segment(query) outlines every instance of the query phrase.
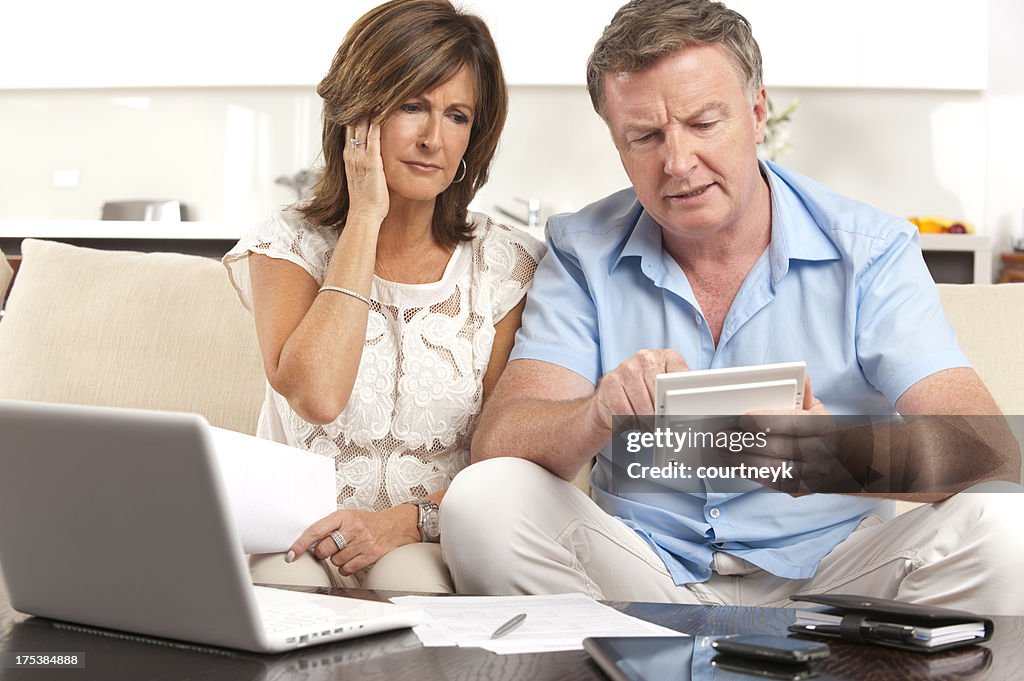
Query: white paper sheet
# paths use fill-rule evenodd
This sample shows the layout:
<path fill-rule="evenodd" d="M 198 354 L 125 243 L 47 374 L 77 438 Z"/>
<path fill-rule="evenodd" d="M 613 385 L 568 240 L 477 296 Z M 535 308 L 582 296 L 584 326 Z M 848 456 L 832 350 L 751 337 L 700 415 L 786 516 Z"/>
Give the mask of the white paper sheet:
<path fill-rule="evenodd" d="M 277 443 L 213 426 L 210 430 L 217 460 L 226 489 L 232 514 L 246 554 L 285 552 L 309 525 L 337 509 L 334 461 L 330 458 Z"/>
<path fill-rule="evenodd" d="M 430 597 L 408 596 L 391 598 L 393 602 L 422 609 L 426 613 L 423 622 L 413 628 L 425 647 L 454 646 L 483 648 L 499 654 L 514 654 L 583 649 L 583 638 L 598 636 L 682 636 L 686 635 L 625 614 L 598 602 L 583 594 L 560 594 L 561 595 L 496 597 Z M 499 639 L 490 639 L 494 631 L 508 620 L 520 613 L 528 615 L 521 626 Z"/>

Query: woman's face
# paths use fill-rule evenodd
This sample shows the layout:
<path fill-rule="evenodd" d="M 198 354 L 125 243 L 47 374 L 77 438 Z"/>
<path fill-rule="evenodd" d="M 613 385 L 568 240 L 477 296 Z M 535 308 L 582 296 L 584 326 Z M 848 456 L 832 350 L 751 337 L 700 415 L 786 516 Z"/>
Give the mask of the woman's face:
<path fill-rule="evenodd" d="M 432 201 L 451 184 L 454 178 L 462 175 L 461 162 L 468 146 L 476 105 L 476 90 L 473 72 L 464 65 L 452 78 L 437 87 L 401 104 L 398 110 L 381 128 L 381 152 L 386 180 L 393 200 L 398 197 L 416 201 Z"/>

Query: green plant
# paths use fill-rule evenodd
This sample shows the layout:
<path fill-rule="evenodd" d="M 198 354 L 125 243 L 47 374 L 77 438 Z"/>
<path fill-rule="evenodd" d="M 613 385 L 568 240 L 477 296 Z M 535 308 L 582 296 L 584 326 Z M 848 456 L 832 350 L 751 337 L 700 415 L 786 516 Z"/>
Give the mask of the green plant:
<path fill-rule="evenodd" d="M 767 117 L 763 142 L 759 147 L 758 154 L 760 158 L 775 161 L 793 146 L 789 142 L 789 133 L 788 128 L 793 114 L 800 104 L 799 98 L 793 99 L 781 112 L 776 109 L 771 99 L 767 97 Z"/>

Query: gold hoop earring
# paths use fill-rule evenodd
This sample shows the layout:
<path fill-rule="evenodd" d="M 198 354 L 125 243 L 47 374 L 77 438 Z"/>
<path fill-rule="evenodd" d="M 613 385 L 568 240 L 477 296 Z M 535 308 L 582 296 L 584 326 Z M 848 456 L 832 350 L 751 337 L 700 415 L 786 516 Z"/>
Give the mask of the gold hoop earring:
<path fill-rule="evenodd" d="M 467 173 L 468 169 L 465 159 L 463 157 L 460 162 L 462 172 L 460 176 L 456 179 L 452 179 L 452 184 L 459 183 L 464 180 Z"/>

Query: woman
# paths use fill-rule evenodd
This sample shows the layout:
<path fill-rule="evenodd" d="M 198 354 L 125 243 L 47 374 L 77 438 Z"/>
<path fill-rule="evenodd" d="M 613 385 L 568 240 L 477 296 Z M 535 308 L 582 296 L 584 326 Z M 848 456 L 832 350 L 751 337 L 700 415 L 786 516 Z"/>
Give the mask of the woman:
<path fill-rule="evenodd" d="M 486 180 L 507 111 L 507 92 L 496 49 L 482 20 L 456 11 L 447 0 L 393 0 L 367 13 L 350 29 L 318 91 L 324 100 L 323 169 L 310 200 L 284 210 L 246 235 L 224 260 L 239 295 L 253 313 L 269 384 L 257 434 L 335 458 L 339 509 L 307 529 L 286 556 L 260 556 L 252 561 L 253 576 L 260 581 L 422 591 L 452 591 L 438 545 L 437 511 L 451 478 L 469 462 L 468 449 L 475 420 L 509 357 L 528 287 L 544 247 L 527 235 L 466 211 L 469 202 Z M 326 574 L 313 558 L 325 561 Z"/>

